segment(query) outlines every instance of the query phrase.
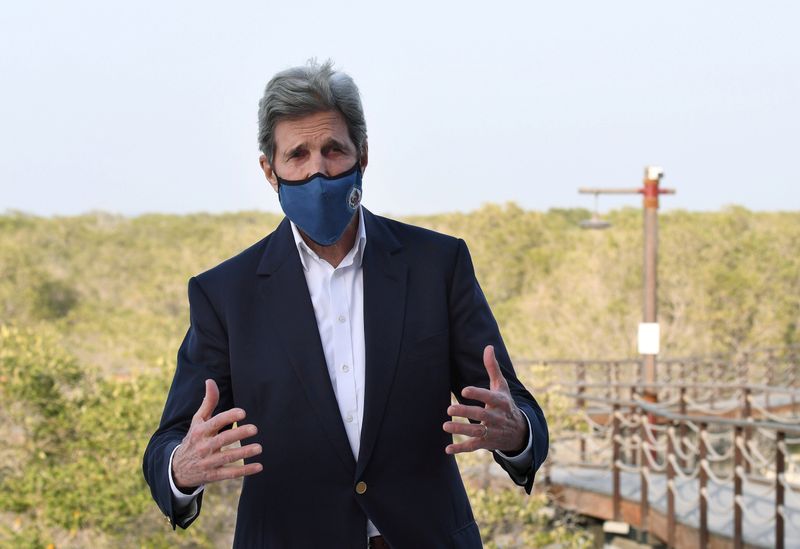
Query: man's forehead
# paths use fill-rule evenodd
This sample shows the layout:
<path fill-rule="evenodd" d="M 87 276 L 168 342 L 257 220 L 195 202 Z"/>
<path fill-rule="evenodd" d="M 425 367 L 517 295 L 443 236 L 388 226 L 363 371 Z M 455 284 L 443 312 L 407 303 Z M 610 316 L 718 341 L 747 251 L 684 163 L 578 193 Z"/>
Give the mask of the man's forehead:
<path fill-rule="evenodd" d="M 327 142 L 332 140 L 344 143 L 350 143 L 348 128 L 343 116 L 337 111 L 324 111 L 301 117 L 280 119 L 275 127 L 275 143 L 280 148 L 293 148 L 307 143 L 318 142 Z"/>

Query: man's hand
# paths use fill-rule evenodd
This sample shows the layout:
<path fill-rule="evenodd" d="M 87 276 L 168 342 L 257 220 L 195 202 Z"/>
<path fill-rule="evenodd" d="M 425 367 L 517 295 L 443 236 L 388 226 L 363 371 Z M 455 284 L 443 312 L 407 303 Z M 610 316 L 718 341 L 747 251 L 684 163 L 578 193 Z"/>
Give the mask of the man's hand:
<path fill-rule="evenodd" d="M 263 448 L 256 443 L 224 451 L 223 447 L 257 434 L 256 425 L 245 425 L 219 433 L 222 428 L 245 418 L 245 410 L 234 408 L 210 417 L 219 402 L 219 391 L 215 382 L 210 379 L 205 382 L 206 393 L 203 402 L 193 417 L 190 429 L 173 456 L 172 473 L 176 487 L 183 489 L 192 489 L 202 484 L 259 473 L 264 467 L 259 463 L 250 463 L 243 466 L 226 466 L 230 463 L 260 454 Z"/>
<path fill-rule="evenodd" d="M 483 402 L 486 407 L 455 404 L 448 407 L 447 415 L 481 421 L 477 424 L 450 421 L 443 423 L 443 429 L 448 433 L 466 435 L 469 439 L 461 443 L 448 445 L 445 450 L 448 454 L 474 451 L 479 449 L 498 450 L 505 452 L 519 452 L 526 446 L 527 422 L 513 400 L 507 382 L 503 376 L 495 356 L 493 346 L 489 345 L 484 349 L 483 362 L 489 376 L 489 389 L 467 386 L 462 391 L 462 397 Z"/>

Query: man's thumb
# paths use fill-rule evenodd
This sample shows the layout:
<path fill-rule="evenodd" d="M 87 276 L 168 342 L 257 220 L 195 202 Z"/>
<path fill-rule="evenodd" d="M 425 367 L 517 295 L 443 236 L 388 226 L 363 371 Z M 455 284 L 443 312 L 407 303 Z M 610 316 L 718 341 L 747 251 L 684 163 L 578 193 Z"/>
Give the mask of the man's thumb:
<path fill-rule="evenodd" d="M 490 380 L 490 384 L 500 383 L 504 379 L 494 352 L 494 347 L 491 345 L 487 345 L 484 350 L 483 361 Z"/>
<path fill-rule="evenodd" d="M 219 401 L 219 390 L 216 382 L 212 379 L 207 379 L 205 382 L 205 395 L 197 414 L 203 421 L 210 419 L 211 416 Z"/>

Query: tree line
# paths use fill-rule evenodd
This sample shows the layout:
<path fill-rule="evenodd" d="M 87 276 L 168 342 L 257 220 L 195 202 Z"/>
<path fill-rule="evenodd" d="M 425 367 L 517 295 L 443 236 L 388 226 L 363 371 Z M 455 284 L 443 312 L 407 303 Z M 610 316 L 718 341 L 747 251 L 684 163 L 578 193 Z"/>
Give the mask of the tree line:
<path fill-rule="evenodd" d="M 176 351 L 188 325 L 187 279 L 263 238 L 281 219 L 268 213 L 118 216 L 104 213 L 44 218 L 11 211 L 0 216 L 0 434 L 7 443 L 0 451 L 0 547 L 74 546 L 213 547 L 230 543 L 238 488 L 234 485 L 211 485 L 202 518 L 186 532 L 172 534 L 152 502 L 140 472 L 140 459 L 149 434 L 156 427 L 171 377 Z M 611 229 L 585 232 L 578 225 L 590 212 L 580 209 L 531 211 L 509 204 L 487 206 L 473 212 L 411 217 L 405 220 L 466 239 L 479 279 L 513 356 L 544 358 L 620 358 L 636 356 L 635 330 L 642 314 L 642 211 L 632 208 L 610 211 Z M 800 212 L 755 212 L 732 206 L 716 212 L 667 211 L 660 216 L 659 303 L 663 353 L 675 356 L 719 354 L 733 355 L 741 349 L 800 343 Z M 589 541 L 582 532 L 547 511 L 544 497 L 523 498 L 517 489 L 471 479 L 469 471 L 483 469 L 484 457 L 468 456 L 461 462 L 487 546 L 526 547 L 561 541 L 580 546 Z"/>

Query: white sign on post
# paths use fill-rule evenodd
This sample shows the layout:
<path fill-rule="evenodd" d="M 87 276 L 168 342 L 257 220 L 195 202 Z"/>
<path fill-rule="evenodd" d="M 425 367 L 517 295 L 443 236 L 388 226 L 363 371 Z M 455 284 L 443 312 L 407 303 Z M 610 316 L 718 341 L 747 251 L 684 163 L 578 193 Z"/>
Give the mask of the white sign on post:
<path fill-rule="evenodd" d="M 660 329 L 658 323 L 640 323 L 638 326 L 638 350 L 639 354 L 648 355 L 657 355 L 660 350 Z"/>

